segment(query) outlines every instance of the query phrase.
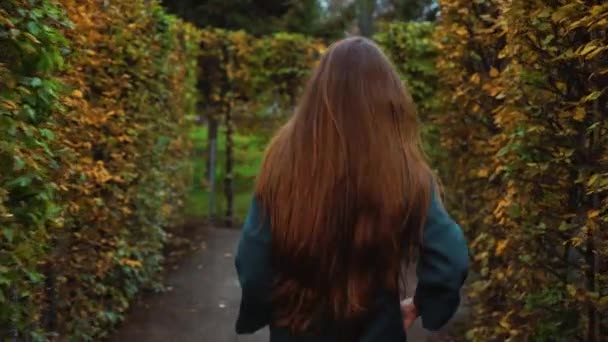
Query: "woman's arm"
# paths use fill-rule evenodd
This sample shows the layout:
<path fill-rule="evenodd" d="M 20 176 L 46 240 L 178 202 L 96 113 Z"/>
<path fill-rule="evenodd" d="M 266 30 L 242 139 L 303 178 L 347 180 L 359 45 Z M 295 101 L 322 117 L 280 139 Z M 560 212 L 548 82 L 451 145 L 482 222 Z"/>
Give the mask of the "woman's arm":
<path fill-rule="evenodd" d="M 469 257 L 467 244 L 461 228 L 455 223 L 446 211 L 434 192 L 424 228 L 422 246 L 417 268 L 418 285 L 414 297 L 414 305 L 422 320 L 423 327 L 429 330 L 437 330 L 447 323 L 457 310 L 460 303 L 460 290 L 467 276 L 469 264 Z"/>
<path fill-rule="evenodd" d="M 270 261 L 270 251 L 271 234 L 268 222 L 262 219 L 262 214 L 256 199 L 254 199 L 243 227 L 236 255 L 235 264 L 242 291 L 240 310 L 236 325 L 236 331 L 240 334 L 253 333 L 269 324 L 271 316 L 271 296 L 273 276 Z"/>

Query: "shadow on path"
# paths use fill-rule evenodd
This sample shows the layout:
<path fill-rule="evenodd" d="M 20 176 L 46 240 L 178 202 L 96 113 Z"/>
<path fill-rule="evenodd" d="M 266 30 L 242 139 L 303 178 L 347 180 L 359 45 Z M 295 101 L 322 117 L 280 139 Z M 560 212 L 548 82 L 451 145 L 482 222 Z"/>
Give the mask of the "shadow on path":
<path fill-rule="evenodd" d="M 184 259 L 178 269 L 168 274 L 165 282 L 170 292 L 146 296 L 131 309 L 125 323 L 109 340 L 113 342 L 143 341 L 151 342 L 268 342 L 269 338 L 267 329 L 251 336 L 237 336 L 234 331 L 234 324 L 238 310 L 240 295 L 240 291 L 234 268 L 234 253 L 239 235 L 239 230 L 229 229 L 209 229 L 205 240 L 198 251 Z M 408 332 L 409 342 L 433 340 L 437 341 L 438 337 L 424 331 L 419 322 Z M 415 279 L 411 276 L 408 284 L 415 284 Z"/>

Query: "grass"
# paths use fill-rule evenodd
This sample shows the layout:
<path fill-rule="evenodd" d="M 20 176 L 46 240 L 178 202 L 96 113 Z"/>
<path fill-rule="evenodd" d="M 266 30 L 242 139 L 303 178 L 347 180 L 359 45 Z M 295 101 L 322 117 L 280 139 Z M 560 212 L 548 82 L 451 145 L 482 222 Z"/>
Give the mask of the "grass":
<path fill-rule="evenodd" d="M 264 149 L 268 140 L 267 136 L 240 131 L 234 134 L 234 217 L 237 222 L 244 220 L 250 205 L 254 189 L 256 176 L 262 161 Z M 208 159 L 207 136 L 207 126 L 195 126 L 191 132 L 190 137 L 194 145 L 194 152 L 191 158 L 193 169 L 192 185 L 189 191 L 186 206 L 186 214 L 192 218 L 209 217 L 209 190 L 206 164 Z M 217 150 L 217 157 L 215 175 L 215 208 L 213 216 L 217 218 L 222 218 L 226 210 L 226 201 L 224 193 L 225 157 L 225 132 L 221 129 L 218 133 Z"/>

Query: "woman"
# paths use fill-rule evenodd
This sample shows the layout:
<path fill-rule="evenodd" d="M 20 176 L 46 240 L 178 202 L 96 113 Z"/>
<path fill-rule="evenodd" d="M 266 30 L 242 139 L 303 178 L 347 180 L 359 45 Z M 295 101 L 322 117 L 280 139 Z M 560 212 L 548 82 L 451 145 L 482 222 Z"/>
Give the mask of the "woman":
<path fill-rule="evenodd" d="M 311 78 L 295 114 L 270 142 L 257 183 L 254 199 L 241 236 L 236 257 L 236 266 L 242 290 L 242 299 L 236 329 L 238 333 L 253 333 L 269 324 L 272 341 L 364 341 L 401 342 L 406 340 L 405 329 L 420 315 L 424 328 L 437 330 L 450 319 L 460 303 L 459 291 L 466 277 L 468 266 L 468 250 L 460 227 L 449 217 L 436 194 L 436 183 L 420 149 L 419 129 L 414 105 L 391 63 L 371 41 L 360 37 L 343 40 L 330 47 Z M 405 271 L 416 253 L 418 257 L 417 271 L 418 283 L 413 301 L 400 303 L 400 290 Z"/>

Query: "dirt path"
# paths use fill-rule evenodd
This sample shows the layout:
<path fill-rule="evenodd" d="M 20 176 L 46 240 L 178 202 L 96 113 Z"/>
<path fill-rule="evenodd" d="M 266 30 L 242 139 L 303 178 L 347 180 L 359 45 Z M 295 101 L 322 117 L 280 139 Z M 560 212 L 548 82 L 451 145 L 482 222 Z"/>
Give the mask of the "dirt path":
<path fill-rule="evenodd" d="M 155 342 L 268 342 L 268 331 L 264 330 L 253 336 L 237 336 L 234 331 L 234 323 L 238 309 L 240 292 L 234 269 L 233 256 L 239 234 L 239 230 L 221 229 L 209 229 L 205 241 L 197 251 L 182 262 L 179 267 L 167 276 L 166 284 L 171 291 L 162 294 L 146 296 L 141 302 L 135 304 L 126 321 L 119 331 L 109 339 L 113 342 L 128 342 L 132 341 Z M 408 342 L 435 340 L 432 335 L 421 329 L 418 323 L 408 334 Z M 408 283 L 414 284 L 413 279 Z"/>

